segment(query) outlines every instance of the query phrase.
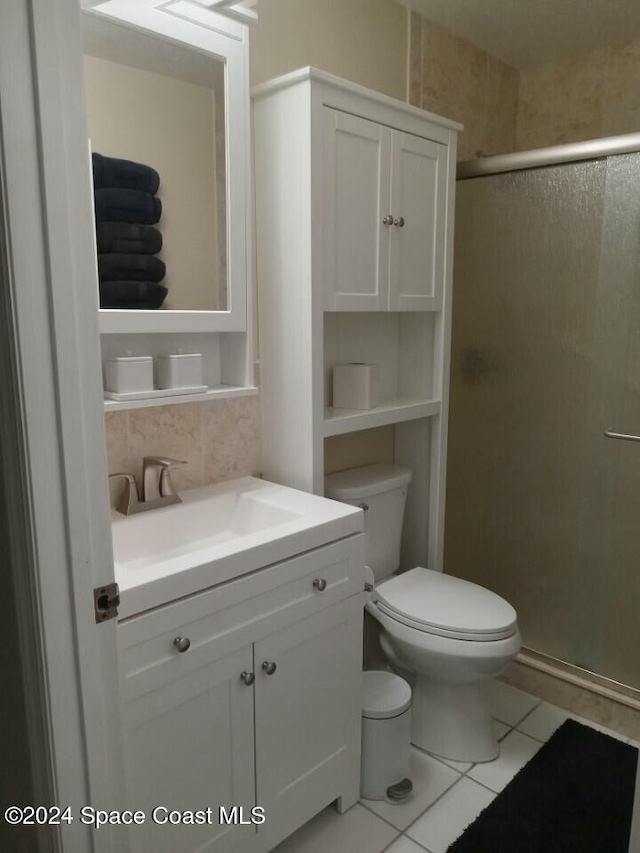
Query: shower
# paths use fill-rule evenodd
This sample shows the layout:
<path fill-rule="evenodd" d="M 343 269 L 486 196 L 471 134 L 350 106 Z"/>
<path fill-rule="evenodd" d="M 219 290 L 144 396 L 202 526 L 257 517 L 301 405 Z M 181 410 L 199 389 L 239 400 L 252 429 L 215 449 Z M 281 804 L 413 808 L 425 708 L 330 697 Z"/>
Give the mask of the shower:
<path fill-rule="evenodd" d="M 593 673 L 593 680 L 640 699 L 640 443 L 625 438 L 640 436 L 640 133 L 474 161 L 460 165 L 458 175 L 445 563 L 448 572 L 491 588 L 516 606 L 525 646 L 543 660 Z"/>

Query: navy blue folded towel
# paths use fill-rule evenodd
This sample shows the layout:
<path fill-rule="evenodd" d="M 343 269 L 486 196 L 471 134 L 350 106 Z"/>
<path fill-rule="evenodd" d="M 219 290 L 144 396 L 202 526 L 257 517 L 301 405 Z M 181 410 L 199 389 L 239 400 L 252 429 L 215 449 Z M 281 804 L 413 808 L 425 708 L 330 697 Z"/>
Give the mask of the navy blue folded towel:
<path fill-rule="evenodd" d="M 156 309 L 161 306 L 168 292 L 167 288 L 155 282 L 124 281 L 99 282 L 100 308 L 136 309 Z"/>
<path fill-rule="evenodd" d="M 142 225 L 124 222 L 97 222 L 96 227 L 97 247 L 99 253 L 121 253 L 154 255 L 161 251 L 163 243 L 162 233 L 151 225 Z"/>
<path fill-rule="evenodd" d="M 138 190 L 117 188 L 102 188 L 95 190 L 95 202 L 96 218 L 98 222 L 120 222 L 153 225 L 159 221 L 162 211 L 161 200 L 149 194 Z"/>
<path fill-rule="evenodd" d="M 124 159 L 115 158 L 104 156 L 98 153 L 92 153 L 94 188 L 121 188 L 138 190 L 155 196 L 160 184 L 160 176 L 156 170 L 148 166 Z"/>
<path fill-rule="evenodd" d="M 119 280 L 160 282 L 166 276 L 166 264 L 161 260 L 151 255 L 137 254 L 98 254 L 98 263 L 99 277 L 100 281 L 119 281 Z"/>

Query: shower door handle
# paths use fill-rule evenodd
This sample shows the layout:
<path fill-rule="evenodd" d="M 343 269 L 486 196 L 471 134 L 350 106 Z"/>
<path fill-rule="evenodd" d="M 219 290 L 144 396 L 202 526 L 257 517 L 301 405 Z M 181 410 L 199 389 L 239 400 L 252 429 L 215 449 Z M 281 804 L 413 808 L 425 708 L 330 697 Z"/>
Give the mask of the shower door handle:
<path fill-rule="evenodd" d="M 626 434 L 614 432 L 610 430 L 605 430 L 603 434 L 605 437 L 618 440 L 636 442 L 640 442 L 640 435 L 636 435 Z"/>

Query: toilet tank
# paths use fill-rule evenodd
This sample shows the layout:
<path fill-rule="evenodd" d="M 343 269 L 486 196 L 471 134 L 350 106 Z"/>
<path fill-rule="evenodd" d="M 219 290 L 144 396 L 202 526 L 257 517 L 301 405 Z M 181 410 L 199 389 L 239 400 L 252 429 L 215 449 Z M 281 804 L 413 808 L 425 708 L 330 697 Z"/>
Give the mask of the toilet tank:
<path fill-rule="evenodd" d="M 404 467 L 386 464 L 375 464 L 351 469 L 328 475 L 325 479 L 325 497 L 357 506 L 364 508 L 365 547 L 366 561 L 373 571 L 377 584 L 399 569 L 402 526 L 408 486 L 411 480 L 411 469 Z"/>

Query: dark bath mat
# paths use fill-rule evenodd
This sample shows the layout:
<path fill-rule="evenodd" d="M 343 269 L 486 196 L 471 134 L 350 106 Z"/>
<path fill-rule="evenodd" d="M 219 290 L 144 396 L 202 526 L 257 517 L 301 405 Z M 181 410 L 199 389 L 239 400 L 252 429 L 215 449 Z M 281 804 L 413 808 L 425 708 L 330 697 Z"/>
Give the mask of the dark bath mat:
<path fill-rule="evenodd" d="M 448 849 L 448 853 L 628 853 L 638 751 L 633 747 L 572 720 L 567 720 L 498 796 Z"/>

